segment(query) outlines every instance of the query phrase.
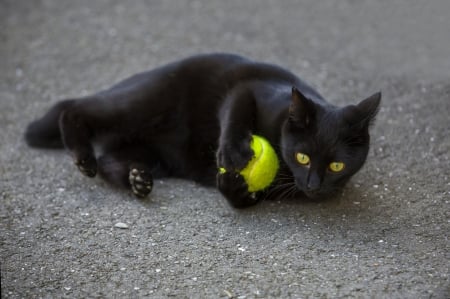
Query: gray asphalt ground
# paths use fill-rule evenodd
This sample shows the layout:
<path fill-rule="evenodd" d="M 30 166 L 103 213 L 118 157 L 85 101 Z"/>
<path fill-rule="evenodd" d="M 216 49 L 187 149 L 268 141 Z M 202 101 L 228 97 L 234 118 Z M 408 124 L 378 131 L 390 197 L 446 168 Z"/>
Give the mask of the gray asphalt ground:
<path fill-rule="evenodd" d="M 342 1 L 217 0 L 201 1 L 117 1 L 1 0 L 0 5 L 0 162 L 0 217 L 1 297 L 6 298 L 328 298 L 449 298 L 450 100 L 450 0 Z M 216 190 L 179 180 L 157 181 L 151 199 L 137 200 L 128 192 L 113 190 L 100 180 L 85 178 L 77 171 L 65 152 L 28 149 L 21 136 L 26 124 L 61 98 L 83 95 L 102 89 L 131 74 L 192 54 L 211 51 L 234 52 L 287 67 L 315 86 L 331 101 L 338 104 L 354 103 L 379 90 L 383 91 L 383 106 L 373 130 L 372 148 L 366 166 L 335 199 L 317 203 L 300 200 L 269 201 L 243 211 L 232 210 Z M 116 223 L 125 223 L 129 228 L 116 228 Z"/>

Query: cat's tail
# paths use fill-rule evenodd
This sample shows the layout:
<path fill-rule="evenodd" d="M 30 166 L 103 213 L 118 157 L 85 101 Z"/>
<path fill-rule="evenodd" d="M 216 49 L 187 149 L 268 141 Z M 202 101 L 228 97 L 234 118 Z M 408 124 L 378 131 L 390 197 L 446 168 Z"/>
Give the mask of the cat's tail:
<path fill-rule="evenodd" d="M 32 147 L 43 148 L 51 148 L 56 149 L 64 147 L 61 136 L 59 126 L 59 119 L 62 112 L 69 107 L 72 106 L 75 100 L 64 100 L 56 104 L 41 118 L 30 123 L 26 129 L 25 134 L 25 140 L 28 145 Z"/>

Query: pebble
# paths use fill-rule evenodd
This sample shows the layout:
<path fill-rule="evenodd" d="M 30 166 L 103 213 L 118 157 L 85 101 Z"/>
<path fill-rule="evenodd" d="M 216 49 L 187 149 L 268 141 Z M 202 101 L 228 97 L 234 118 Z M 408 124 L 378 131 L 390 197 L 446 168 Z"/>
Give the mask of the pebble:
<path fill-rule="evenodd" d="M 115 224 L 114 227 L 122 229 L 128 229 L 129 227 L 126 223 L 120 222 L 119 222 Z"/>

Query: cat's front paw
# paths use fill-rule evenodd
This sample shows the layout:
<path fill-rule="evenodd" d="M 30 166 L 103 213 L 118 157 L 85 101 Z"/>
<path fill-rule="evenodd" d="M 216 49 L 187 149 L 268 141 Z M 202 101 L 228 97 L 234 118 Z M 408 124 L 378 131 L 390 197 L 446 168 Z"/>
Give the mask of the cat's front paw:
<path fill-rule="evenodd" d="M 241 170 L 246 167 L 248 163 L 254 155 L 253 151 L 250 146 L 251 140 L 251 135 L 249 135 L 248 138 L 244 138 L 234 141 L 222 142 L 217 153 L 217 161 L 219 168 L 223 168 L 229 171 L 237 171 Z"/>
<path fill-rule="evenodd" d="M 149 170 L 141 168 L 142 167 L 132 166 L 129 173 L 129 182 L 133 193 L 136 197 L 140 198 L 144 198 L 152 191 L 153 185 L 153 179 L 151 174 Z"/>
<path fill-rule="evenodd" d="M 245 208 L 256 204 L 259 200 L 257 193 L 250 193 L 248 190 L 248 186 L 243 177 L 239 173 L 230 171 L 231 172 L 219 173 L 217 176 L 217 186 L 219 190 L 226 198 L 233 207 L 238 208 Z"/>

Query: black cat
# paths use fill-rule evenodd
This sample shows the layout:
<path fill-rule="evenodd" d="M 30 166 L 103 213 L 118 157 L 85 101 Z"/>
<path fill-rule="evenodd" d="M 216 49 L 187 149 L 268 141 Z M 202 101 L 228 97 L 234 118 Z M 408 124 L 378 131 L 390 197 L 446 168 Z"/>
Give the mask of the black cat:
<path fill-rule="evenodd" d="M 338 108 L 326 102 L 321 95 L 293 74 L 277 66 L 255 62 L 239 56 L 226 54 L 212 54 L 191 57 L 153 70 L 135 75 L 106 90 L 85 98 L 64 100 L 56 104 L 44 117 L 31 123 L 26 130 L 25 139 L 30 146 L 48 148 L 67 148 L 82 174 L 92 177 L 98 173 L 111 183 L 130 189 L 137 197 L 145 197 L 152 191 L 154 177 L 176 177 L 190 179 L 208 185 L 216 185 L 234 207 L 246 207 L 268 197 L 306 196 L 312 199 L 329 195 L 344 185 L 364 164 L 369 150 L 369 128 L 378 110 L 381 94 L 377 93 L 357 104 Z M 249 145 L 252 134 L 264 136 L 274 147 L 280 159 L 280 170 L 272 186 L 263 192 L 249 193 L 245 181 L 238 173 L 253 156 Z M 218 174 L 218 166 L 234 171 Z"/>

